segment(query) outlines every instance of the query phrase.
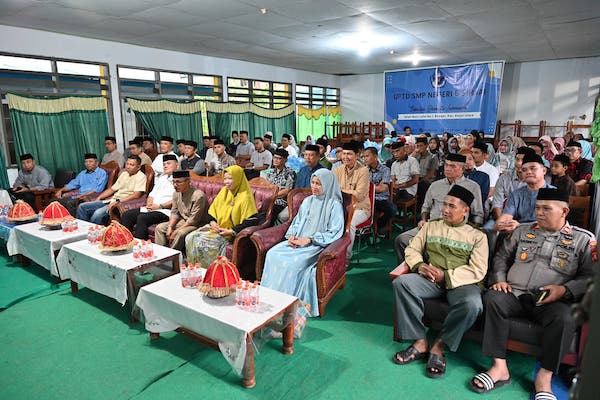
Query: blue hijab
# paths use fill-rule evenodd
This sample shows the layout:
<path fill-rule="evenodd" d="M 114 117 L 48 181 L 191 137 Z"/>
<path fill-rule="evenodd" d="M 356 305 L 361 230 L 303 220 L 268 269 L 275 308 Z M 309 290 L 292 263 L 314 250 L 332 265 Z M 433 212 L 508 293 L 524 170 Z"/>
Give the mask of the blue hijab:
<path fill-rule="evenodd" d="M 581 146 L 582 150 L 582 153 L 581 158 L 585 158 L 591 161 L 594 161 L 594 157 L 593 159 L 591 144 L 588 141 L 584 140 L 579 140 L 578 142 Z"/>
<path fill-rule="evenodd" d="M 393 143 L 393 139 L 391 137 L 387 137 L 383 139 L 383 140 L 381 148 L 379 152 L 379 158 L 382 163 L 384 163 L 392 158 L 393 156 L 390 152 L 385 149 L 386 144 L 387 145 L 391 145 Z"/>
<path fill-rule="evenodd" d="M 323 194 L 317 196 L 311 195 L 303 201 L 301 206 L 303 210 L 308 212 L 303 213 L 304 217 L 297 228 L 296 237 L 311 237 L 317 232 L 321 232 L 329 227 L 329 221 L 336 202 L 342 204 L 342 193 L 337 179 L 331 171 L 325 168 L 321 168 L 313 173 L 311 177 L 316 177 L 320 180 L 323 190 Z"/>

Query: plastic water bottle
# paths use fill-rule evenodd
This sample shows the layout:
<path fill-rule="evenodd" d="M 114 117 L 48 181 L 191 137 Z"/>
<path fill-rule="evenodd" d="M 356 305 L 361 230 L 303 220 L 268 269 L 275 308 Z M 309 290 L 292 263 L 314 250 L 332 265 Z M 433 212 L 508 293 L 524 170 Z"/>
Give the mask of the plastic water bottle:
<path fill-rule="evenodd" d="M 5 211 L 6 204 L 2 204 L 2 208 L 0 210 L 0 217 L 3 217 L 7 215 Z"/>
<path fill-rule="evenodd" d="M 89 227 L 88 229 L 87 236 L 88 243 L 91 244 L 93 243 L 93 227 Z"/>
<path fill-rule="evenodd" d="M 245 310 L 250 310 L 251 302 L 250 295 L 249 290 L 250 292 L 249 286 L 247 281 L 245 286 L 244 284 L 243 293 L 243 304 L 242 308 Z"/>
<path fill-rule="evenodd" d="M 180 270 L 180 274 L 182 287 L 187 288 L 188 286 L 189 269 L 188 268 L 185 263 L 181 266 Z"/>
<path fill-rule="evenodd" d="M 134 260 L 140 260 L 142 255 L 141 252 L 141 246 L 139 242 L 137 242 L 134 244 L 133 251 L 133 256 Z"/>
<path fill-rule="evenodd" d="M 154 249 L 153 244 L 149 239 L 146 244 L 147 246 L 147 259 L 153 259 L 154 257 Z"/>
<path fill-rule="evenodd" d="M 258 281 L 255 281 L 252 287 L 252 296 L 251 300 L 252 302 L 252 310 L 254 311 L 258 311 L 260 300 L 259 296 L 260 288 Z"/>
<path fill-rule="evenodd" d="M 243 281 L 239 281 L 236 287 L 235 303 L 238 308 L 243 308 Z"/>

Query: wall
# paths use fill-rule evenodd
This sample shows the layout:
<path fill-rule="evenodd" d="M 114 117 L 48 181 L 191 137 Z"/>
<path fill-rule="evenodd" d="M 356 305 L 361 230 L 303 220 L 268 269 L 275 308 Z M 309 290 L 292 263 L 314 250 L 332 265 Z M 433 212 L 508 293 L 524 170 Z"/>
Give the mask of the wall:
<path fill-rule="evenodd" d="M 540 120 L 546 120 L 551 125 L 563 124 L 574 115 L 578 124 L 590 124 L 593 117 L 593 106 L 600 89 L 600 57 L 585 58 L 508 64 L 505 66 L 501 96 L 497 119 L 508 122 L 522 119 L 523 123 L 538 124 Z M 370 74 L 368 75 L 345 76 L 341 78 L 342 108 L 342 121 L 383 121 L 384 95 L 383 74 Z M 584 114 L 586 118 L 582 120 L 577 117 Z"/>
<path fill-rule="evenodd" d="M 106 41 L 42 31 L 0 25 L 0 52 L 33 55 L 108 63 L 111 78 L 112 98 L 114 112 L 115 134 L 120 142 L 122 139 L 122 129 L 117 77 L 117 64 L 205 74 L 221 75 L 225 78 L 230 76 L 333 87 L 340 87 L 340 77 L 333 75 L 323 74 L 294 69 L 242 61 L 212 57 Z"/>

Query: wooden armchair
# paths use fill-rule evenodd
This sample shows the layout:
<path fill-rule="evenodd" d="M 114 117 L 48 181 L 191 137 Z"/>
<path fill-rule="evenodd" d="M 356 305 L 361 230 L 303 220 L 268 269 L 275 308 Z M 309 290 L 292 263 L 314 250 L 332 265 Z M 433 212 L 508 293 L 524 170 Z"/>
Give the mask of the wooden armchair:
<path fill-rule="evenodd" d="M 118 177 L 120 169 L 118 165 L 115 161 L 111 161 L 105 164 L 100 164 L 99 167 L 103 169 L 107 172 L 108 176 L 107 184 L 104 189 L 110 188 L 116 181 Z M 78 195 L 78 190 L 77 189 L 63 193 L 63 197 L 70 197 Z M 89 201 L 93 199 L 99 195 L 99 193 L 93 193 L 79 200 L 81 201 Z"/>
<path fill-rule="evenodd" d="M 35 198 L 36 212 L 42 211 L 52 200 L 55 196 L 56 188 L 61 188 L 75 177 L 75 172 L 71 170 L 60 168 L 56 169 L 54 180 L 53 180 L 55 188 L 42 190 L 32 190 L 32 194 L 33 194 Z"/>
<path fill-rule="evenodd" d="M 350 225 L 354 211 L 356 200 L 354 196 L 342 192 L 345 221 L 345 230 L 343 236 L 326 247 L 320 254 L 318 258 L 316 271 L 317 293 L 319 308 L 319 314 L 322 318 L 325 314 L 326 305 L 338 289 L 342 289 L 345 285 L 346 273 L 348 262 L 346 258 L 346 251 L 351 242 L 350 233 Z M 288 195 L 288 207 L 290 207 L 290 218 L 285 224 L 257 231 L 252 235 L 251 239 L 260 255 L 262 262 L 257 268 L 257 276 L 262 274 L 266 252 L 276 244 L 284 240 L 285 234 L 293 218 L 297 213 L 301 203 L 310 193 L 309 189 L 293 189 Z"/>
<path fill-rule="evenodd" d="M 569 196 L 569 203 L 570 211 L 567 217 L 567 219 L 571 224 L 579 227 L 585 229 L 589 229 L 591 208 L 591 196 Z"/>

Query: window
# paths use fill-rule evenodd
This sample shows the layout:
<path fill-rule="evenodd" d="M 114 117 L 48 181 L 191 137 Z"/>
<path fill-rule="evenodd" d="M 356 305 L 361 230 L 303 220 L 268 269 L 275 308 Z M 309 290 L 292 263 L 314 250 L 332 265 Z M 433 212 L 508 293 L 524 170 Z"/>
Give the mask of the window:
<path fill-rule="evenodd" d="M 0 54 L 0 94 L 2 105 L 0 112 L 1 121 L 0 128 L 0 143 L 7 158 L 6 162 L 11 166 L 17 165 L 14 140 L 8 105 L 7 92 L 29 96 L 45 96 L 49 97 L 70 95 L 93 96 L 101 96 L 106 99 L 108 108 L 109 128 L 110 132 L 114 131 L 112 107 L 110 92 L 110 81 L 108 64 L 75 60 L 64 60 L 60 59 L 9 54 Z"/>
<path fill-rule="evenodd" d="M 228 101 L 233 102 L 249 102 L 265 108 L 279 109 L 288 106 L 292 103 L 291 83 L 265 81 L 237 78 L 227 78 Z"/>
<path fill-rule="evenodd" d="M 141 123 L 137 120 L 127 104 L 126 98 L 131 97 L 139 99 L 199 100 L 223 101 L 222 76 L 205 75 L 183 72 L 158 70 L 125 66 L 117 66 L 122 113 L 123 128 L 126 141 L 138 135 L 147 136 Z M 205 111 L 203 107 L 202 118 L 204 133 L 208 133 L 208 124 Z"/>
<path fill-rule="evenodd" d="M 306 85 L 296 84 L 296 103 L 308 108 L 317 109 L 325 105 L 332 106 L 340 106 L 340 89 L 336 88 L 329 88 Z"/>

